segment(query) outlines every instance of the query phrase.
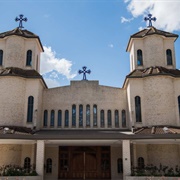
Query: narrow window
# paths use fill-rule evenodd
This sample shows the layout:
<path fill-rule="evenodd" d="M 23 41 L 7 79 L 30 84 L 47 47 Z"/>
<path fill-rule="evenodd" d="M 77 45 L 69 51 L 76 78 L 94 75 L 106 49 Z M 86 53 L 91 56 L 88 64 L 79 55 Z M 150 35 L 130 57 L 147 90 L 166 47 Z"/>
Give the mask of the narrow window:
<path fill-rule="evenodd" d="M 31 163 L 31 159 L 28 157 L 27 156 L 24 160 L 24 168 L 27 173 L 31 172 L 30 171 Z"/>
<path fill-rule="evenodd" d="M 34 101 L 34 97 L 33 96 L 29 96 L 28 99 L 28 104 L 27 117 L 27 122 L 32 122 L 33 120 L 33 109 Z"/>
<path fill-rule="evenodd" d="M 2 66 L 3 62 L 3 50 L 0 50 L 0 66 Z"/>
<path fill-rule="evenodd" d="M 124 110 L 122 110 L 122 127 L 126 127 L 126 111 Z"/>
<path fill-rule="evenodd" d="M 135 99 L 135 106 L 136 118 L 136 122 L 142 122 L 141 115 L 141 100 L 139 96 L 136 96 Z"/>
<path fill-rule="evenodd" d="M 111 110 L 108 110 L 107 114 L 108 120 L 108 127 L 110 127 L 112 123 Z"/>
<path fill-rule="evenodd" d="M 140 50 L 137 50 L 137 64 L 138 66 L 142 66 L 143 64 L 143 59 L 142 50 L 138 49 Z"/>
<path fill-rule="evenodd" d="M 118 173 L 123 173 L 123 165 L 122 158 L 118 158 L 117 163 L 117 167 Z"/>
<path fill-rule="evenodd" d="M 46 173 L 52 173 L 52 159 L 50 158 L 49 157 L 46 161 Z"/>
<path fill-rule="evenodd" d="M 32 62 L 32 51 L 30 50 L 27 51 L 26 62 L 26 66 L 31 66 Z"/>
<path fill-rule="evenodd" d="M 172 51 L 169 49 L 167 49 L 166 52 L 167 61 L 167 65 L 172 65 Z"/>
<path fill-rule="evenodd" d="M 104 110 L 101 110 L 100 115 L 100 119 L 101 127 L 104 127 L 105 126 L 104 119 Z"/>
<path fill-rule="evenodd" d="M 119 114 L 118 110 L 115 110 L 115 117 L 114 115 L 115 119 L 115 127 L 119 127 Z"/>
<path fill-rule="evenodd" d="M 72 105 L 72 126 L 76 126 L 76 105 Z"/>
<path fill-rule="evenodd" d="M 62 123 L 62 111 L 60 110 L 58 110 L 58 125 L 57 123 L 58 127 L 61 127 Z"/>
<path fill-rule="evenodd" d="M 68 127 L 69 125 L 69 111 L 67 109 L 65 112 L 65 127 Z"/>
<path fill-rule="evenodd" d="M 46 127 L 47 127 L 48 119 L 48 111 L 46 109 L 44 112 L 44 117 L 43 126 Z"/>
<path fill-rule="evenodd" d="M 93 108 L 93 126 L 97 126 L 97 105 L 94 105 Z"/>
<path fill-rule="evenodd" d="M 87 105 L 86 108 L 86 126 L 90 126 L 90 105 Z"/>
<path fill-rule="evenodd" d="M 143 157 L 139 157 L 138 160 L 138 168 L 140 169 L 144 169 L 144 158 Z"/>
<path fill-rule="evenodd" d="M 51 110 L 51 112 L 50 125 L 52 127 L 54 127 L 54 122 L 55 114 L 54 110 Z"/>
<path fill-rule="evenodd" d="M 79 105 L 79 127 L 82 127 L 83 125 L 83 105 Z"/>

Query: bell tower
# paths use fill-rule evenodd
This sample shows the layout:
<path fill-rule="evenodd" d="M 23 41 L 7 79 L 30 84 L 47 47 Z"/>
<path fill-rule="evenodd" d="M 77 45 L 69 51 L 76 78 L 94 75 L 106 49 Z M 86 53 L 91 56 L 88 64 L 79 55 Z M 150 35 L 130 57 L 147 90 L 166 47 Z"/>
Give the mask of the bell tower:
<path fill-rule="evenodd" d="M 43 47 L 39 38 L 37 35 L 27 30 L 22 29 L 24 28 L 22 24 L 23 21 L 27 22 L 27 18 L 23 18 L 23 15 L 20 15 L 18 19 L 18 17 L 14 20 L 19 21 L 19 27 L 16 28 L 10 31 L 0 33 L 0 69 L 6 68 L 9 67 L 15 67 L 27 70 L 36 70 L 38 73 L 40 70 L 40 53 L 43 52 Z"/>
<path fill-rule="evenodd" d="M 154 66 L 160 66 L 164 67 L 168 69 L 175 69 L 176 67 L 175 52 L 174 43 L 175 41 L 178 37 L 178 35 L 163 31 L 159 30 L 152 26 L 152 20 L 154 21 L 156 20 L 155 16 L 153 19 L 151 14 L 149 14 L 147 18 L 146 16 L 144 20 L 149 21 L 149 26 L 145 29 L 134 34 L 130 37 L 127 48 L 127 51 L 130 52 L 130 67 L 131 71 L 135 70 L 136 69 L 143 69 Z"/>

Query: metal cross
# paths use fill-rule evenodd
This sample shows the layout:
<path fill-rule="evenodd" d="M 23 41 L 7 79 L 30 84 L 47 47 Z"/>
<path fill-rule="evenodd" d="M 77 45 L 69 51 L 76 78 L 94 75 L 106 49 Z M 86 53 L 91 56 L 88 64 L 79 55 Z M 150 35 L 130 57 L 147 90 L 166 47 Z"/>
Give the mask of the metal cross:
<path fill-rule="evenodd" d="M 144 18 L 145 21 L 149 21 L 149 26 L 147 27 L 151 27 L 152 26 L 152 22 L 150 21 L 154 20 L 152 21 L 156 21 L 156 17 L 153 17 L 152 19 L 152 14 L 148 14 L 148 15 L 149 16 Z"/>
<path fill-rule="evenodd" d="M 88 68 L 85 66 L 82 67 L 83 70 L 79 70 L 78 72 L 79 74 L 83 73 L 83 80 L 87 80 L 86 77 L 86 73 L 90 74 L 91 72 L 91 70 L 85 70 Z"/>
<path fill-rule="evenodd" d="M 25 18 L 22 17 L 25 15 L 21 14 L 20 13 L 19 18 L 17 16 L 15 19 L 16 22 L 19 21 L 19 28 L 22 28 L 20 29 L 24 28 L 22 24 L 22 21 L 26 21 L 25 22 L 29 19 Z"/>

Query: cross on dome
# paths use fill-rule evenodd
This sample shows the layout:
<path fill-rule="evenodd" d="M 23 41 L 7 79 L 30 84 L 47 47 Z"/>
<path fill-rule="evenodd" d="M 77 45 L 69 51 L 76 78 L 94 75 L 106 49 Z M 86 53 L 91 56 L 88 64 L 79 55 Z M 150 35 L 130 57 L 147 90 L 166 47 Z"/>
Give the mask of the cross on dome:
<path fill-rule="evenodd" d="M 152 27 L 152 21 L 156 21 L 156 17 L 153 17 L 152 19 L 152 14 L 148 14 L 148 15 L 149 16 L 144 18 L 145 21 L 149 21 L 149 23 L 148 27 Z"/>
<path fill-rule="evenodd" d="M 21 14 L 20 13 L 19 18 L 17 16 L 15 19 L 16 22 L 19 21 L 19 27 L 20 29 L 24 28 L 22 24 L 22 21 L 27 22 L 28 19 L 25 17 L 24 19 L 23 16 L 25 15 Z"/>
<path fill-rule="evenodd" d="M 86 73 L 90 74 L 91 72 L 91 70 L 85 70 L 88 68 L 85 66 L 82 67 L 83 70 L 79 70 L 78 73 L 81 74 L 83 73 L 83 80 L 87 80 L 86 77 Z"/>

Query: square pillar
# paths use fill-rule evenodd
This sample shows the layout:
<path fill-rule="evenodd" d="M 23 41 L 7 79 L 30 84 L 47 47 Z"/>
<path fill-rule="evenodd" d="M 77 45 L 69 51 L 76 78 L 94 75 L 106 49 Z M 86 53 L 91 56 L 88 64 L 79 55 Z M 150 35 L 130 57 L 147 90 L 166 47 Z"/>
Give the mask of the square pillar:
<path fill-rule="evenodd" d="M 131 163 L 130 148 L 130 140 L 123 140 L 122 143 L 122 147 L 123 163 L 123 174 L 124 178 L 122 179 L 125 179 L 125 177 L 131 175 Z"/>
<path fill-rule="evenodd" d="M 36 171 L 41 178 L 43 180 L 44 174 L 44 165 L 45 149 L 45 145 L 44 140 L 37 140 L 37 144 L 36 155 Z"/>

